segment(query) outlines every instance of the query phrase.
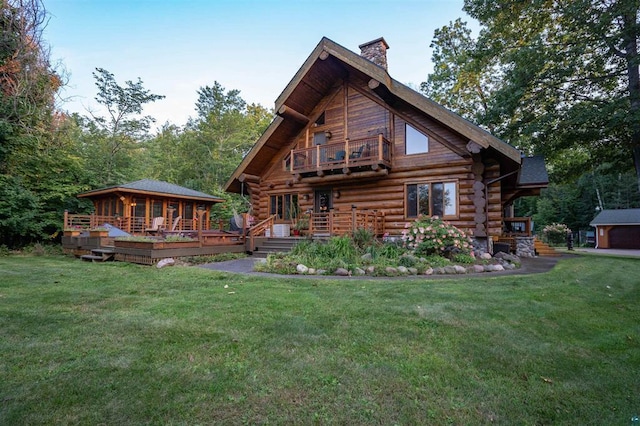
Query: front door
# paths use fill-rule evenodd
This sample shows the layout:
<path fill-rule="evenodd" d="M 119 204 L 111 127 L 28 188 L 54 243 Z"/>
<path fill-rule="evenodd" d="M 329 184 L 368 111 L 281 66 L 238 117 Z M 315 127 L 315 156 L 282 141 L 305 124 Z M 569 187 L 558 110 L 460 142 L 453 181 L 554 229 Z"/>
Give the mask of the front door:
<path fill-rule="evenodd" d="M 319 190 L 315 190 L 314 197 L 313 231 L 314 235 L 330 235 L 329 216 L 329 211 L 332 207 L 332 189 L 321 189 Z"/>

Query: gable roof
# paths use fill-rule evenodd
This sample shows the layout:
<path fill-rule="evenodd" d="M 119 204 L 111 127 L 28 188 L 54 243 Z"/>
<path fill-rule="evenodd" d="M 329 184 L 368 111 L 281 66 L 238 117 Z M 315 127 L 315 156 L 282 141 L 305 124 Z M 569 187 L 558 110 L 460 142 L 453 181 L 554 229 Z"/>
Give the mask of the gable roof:
<path fill-rule="evenodd" d="M 548 184 L 549 180 L 543 156 L 538 155 L 530 157 L 523 157 L 521 167 L 518 178 L 517 185 L 520 187 L 545 185 Z"/>
<path fill-rule="evenodd" d="M 222 198 L 217 197 L 198 191 L 177 185 L 162 181 L 147 179 L 143 179 L 137 181 L 93 190 L 78 194 L 78 197 L 88 197 L 116 192 L 121 192 L 153 195 L 172 196 L 178 198 L 192 199 L 197 200 L 211 202 L 224 202 Z"/>
<path fill-rule="evenodd" d="M 279 96 L 275 102 L 275 110 L 279 113 L 243 160 L 225 185 L 226 190 L 241 191 L 239 178 L 243 173 L 259 175 L 279 149 L 307 124 L 303 119 L 308 118 L 313 108 L 329 93 L 336 83 L 350 73 L 358 74 L 369 79 L 372 85 L 379 85 L 379 92 L 388 103 L 398 100 L 408 104 L 484 148 L 492 148 L 517 165 L 521 164 L 521 153 L 515 148 L 492 135 L 488 132 L 405 85 L 391 78 L 386 69 L 347 49 L 324 36 Z M 286 115 L 287 111 L 292 111 L 293 119 Z"/>
<path fill-rule="evenodd" d="M 634 209 L 603 210 L 594 218 L 590 224 L 591 226 L 616 225 L 640 225 L 640 208 Z"/>

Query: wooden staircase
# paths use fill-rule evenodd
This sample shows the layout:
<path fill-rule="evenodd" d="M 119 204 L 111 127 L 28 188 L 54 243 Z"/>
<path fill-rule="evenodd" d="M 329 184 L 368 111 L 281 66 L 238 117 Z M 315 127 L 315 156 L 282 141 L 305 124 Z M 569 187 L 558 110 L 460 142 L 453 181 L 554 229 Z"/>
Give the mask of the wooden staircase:
<path fill-rule="evenodd" d="M 541 241 L 537 237 L 534 240 L 534 248 L 537 255 L 543 257 L 551 257 L 560 256 L 561 254 L 553 248 Z"/>
<path fill-rule="evenodd" d="M 291 237 L 287 238 L 267 237 L 269 238 L 261 239 L 256 241 L 256 248 L 252 254 L 255 258 L 256 257 L 266 258 L 269 253 L 284 252 L 289 252 L 302 238 Z"/>
<path fill-rule="evenodd" d="M 115 254 L 115 249 L 112 247 L 102 247 L 100 248 L 95 248 L 91 250 L 91 254 L 87 254 L 80 256 L 82 260 L 86 261 L 97 262 L 101 262 L 110 261 L 114 260 Z"/>

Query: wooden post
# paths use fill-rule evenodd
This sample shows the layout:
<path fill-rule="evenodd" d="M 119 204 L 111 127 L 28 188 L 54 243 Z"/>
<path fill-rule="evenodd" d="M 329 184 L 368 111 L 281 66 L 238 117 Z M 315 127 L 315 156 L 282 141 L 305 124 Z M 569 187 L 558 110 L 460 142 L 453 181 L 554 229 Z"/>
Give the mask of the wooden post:
<path fill-rule="evenodd" d="M 345 138 L 345 167 L 348 168 L 349 164 L 350 151 L 349 142 L 349 138 Z"/>
<path fill-rule="evenodd" d="M 63 226 L 63 231 L 66 229 L 70 229 L 70 226 L 68 218 L 69 214 L 68 215 L 68 210 L 65 209 L 64 211 Z"/>
<path fill-rule="evenodd" d="M 294 168 L 295 159 L 294 156 L 294 151 L 292 148 L 290 156 L 290 172 L 293 172 Z"/>
<path fill-rule="evenodd" d="M 351 220 L 352 224 L 351 229 L 352 227 L 352 233 L 354 233 L 356 229 L 356 219 L 357 221 L 356 212 L 356 206 L 354 205 L 351 206 L 352 210 L 352 215 Z"/>
<path fill-rule="evenodd" d="M 198 221 L 198 233 L 199 247 L 203 246 L 202 232 L 203 226 L 203 218 L 205 211 L 204 209 L 200 208 L 197 209 Z"/>
<path fill-rule="evenodd" d="M 320 162 L 320 146 L 322 145 L 316 145 L 316 169 L 319 171 L 318 174 L 320 176 L 324 175 L 319 173 L 321 173 L 320 167 L 321 169 Z"/>
<path fill-rule="evenodd" d="M 378 135 L 378 160 L 381 161 L 383 160 L 383 135 L 384 134 L 380 133 Z"/>
<path fill-rule="evenodd" d="M 329 235 L 332 236 L 334 235 L 333 228 L 333 209 L 330 209 L 328 215 L 328 225 Z"/>
<path fill-rule="evenodd" d="M 172 230 L 173 228 L 173 214 L 175 211 L 176 210 L 172 207 L 168 207 L 167 210 L 168 219 L 167 224 L 167 228 L 168 230 Z"/>

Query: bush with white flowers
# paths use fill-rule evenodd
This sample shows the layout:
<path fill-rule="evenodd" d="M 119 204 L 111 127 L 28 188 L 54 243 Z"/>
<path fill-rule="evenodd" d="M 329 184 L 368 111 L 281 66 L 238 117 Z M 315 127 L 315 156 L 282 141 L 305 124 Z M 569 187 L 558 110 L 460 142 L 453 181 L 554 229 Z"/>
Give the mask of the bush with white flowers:
<path fill-rule="evenodd" d="M 443 256 L 447 256 L 458 253 L 466 254 L 470 254 L 472 249 L 471 238 L 463 231 L 436 216 L 420 218 L 412 223 L 407 223 L 403 231 L 402 238 L 405 247 L 412 251 L 417 255 L 429 256 L 434 254 Z"/>
<path fill-rule="evenodd" d="M 567 234 L 571 232 L 567 225 L 560 223 L 554 223 L 544 227 L 543 232 L 548 242 L 555 244 L 561 244 L 565 242 L 567 237 Z"/>

